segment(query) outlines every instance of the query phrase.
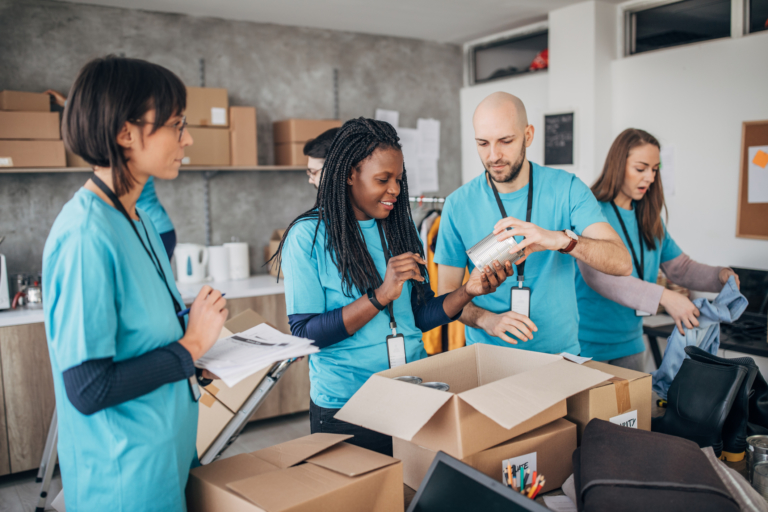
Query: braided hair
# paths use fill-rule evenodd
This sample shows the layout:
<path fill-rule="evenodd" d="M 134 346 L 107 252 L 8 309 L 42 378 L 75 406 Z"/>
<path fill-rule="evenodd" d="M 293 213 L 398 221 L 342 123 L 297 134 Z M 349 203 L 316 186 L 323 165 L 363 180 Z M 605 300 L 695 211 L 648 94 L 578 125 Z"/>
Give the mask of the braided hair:
<path fill-rule="evenodd" d="M 313 208 L 298 216 L 289 226 L 282 238 L 277 251 L 270 259 L 272 265 L 277 265 L 279 270 L 282 263 L 282 251 L 289 232 L 299 222 L 310 219 L 316 220 L 313 248 L 321 222 L 326 226 L 326 251 L 341 274 L 343 294 L 353 297 L 353 287 L 363 294 L 369 289 L 375 289 L 382 285 L 383 280 L 367 248 L 362 231 L 356 219 L 348 192 L 347 178 L 354 169 L 377 149 L 382 148 L 402 149 L 396 131 L 389 123 L 361 117 L 346 122 L 336 135 L 328 151 L 324 165 L 316 202 Z M 415 228 L 408 199 L 407 173 L 404 167 L 400 193 L 392 211 L 386 219 L 376 221 L 381 223 L 392 257 L 409 252 L 424 256 L 423 245 Z M 424 292 L 420 286 L 414 286 L 419 299 L 423 298 Z M 426 267 L 419 264 L 422 276 L 428 279 Z"/>

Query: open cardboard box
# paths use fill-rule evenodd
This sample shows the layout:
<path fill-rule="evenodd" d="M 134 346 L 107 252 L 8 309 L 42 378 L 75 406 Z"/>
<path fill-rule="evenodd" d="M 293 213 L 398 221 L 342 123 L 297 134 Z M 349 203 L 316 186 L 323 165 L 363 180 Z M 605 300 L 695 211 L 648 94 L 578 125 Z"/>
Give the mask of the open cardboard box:
<path fill-rule="evenodd" d="M 310 512 L 323 511 L 346 512 L 402 512 L 404 507 L 402 480 L 402 464 L 396 459 L 343 442 L 353 436 L 330 434 L 314 434 L 251 453 L 238 455 L 191 470 L 186 491 L 188 512 Z"/>
<path fill-rule="evenodd" d="M 501 443 L 565 416 L 567 398 L 610 379 L 612 375 L 568 361 L 561 356 L 481 344 L 473 345 L 440 354 L 373 375 L 336 415 L 337 419 L 405 440 L 434 451 L 443 451 L 460 459 Z M 406 375 L 419 376 L 424 382 L 433 381 L 446 382 L 450 387 L 450 393 L 394 380 L 393 378 Z"/>

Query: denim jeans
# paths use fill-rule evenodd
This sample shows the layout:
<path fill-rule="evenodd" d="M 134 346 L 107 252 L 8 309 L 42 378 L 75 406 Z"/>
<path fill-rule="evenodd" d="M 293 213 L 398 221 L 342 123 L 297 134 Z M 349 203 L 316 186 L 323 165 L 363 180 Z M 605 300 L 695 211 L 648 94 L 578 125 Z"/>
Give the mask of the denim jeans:
<path fill-rule="evenodd" d="M 335 419 L 335 415 L 340 409 L 325 408 L 318 406 L 310 399 L 310 421 L 311 433 L 327 433 L 353 435 L 354 437 L 345 442 L 362 447 L 385 455 L 392 456 L 392 438 L 388 436 L 348 423 Z"/>

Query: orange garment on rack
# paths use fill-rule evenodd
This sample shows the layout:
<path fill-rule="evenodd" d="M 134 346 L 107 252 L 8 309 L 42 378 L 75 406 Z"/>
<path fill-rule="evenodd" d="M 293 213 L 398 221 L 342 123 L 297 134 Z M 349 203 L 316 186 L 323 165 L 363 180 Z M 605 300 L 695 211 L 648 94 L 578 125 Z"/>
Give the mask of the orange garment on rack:
<path fill-rule="evenodd" d="M 465 325 L 458 321 L 454 321 L 446 326 L 437 327 L 427 332 L 423 333 L 423 341 L 425 350 L 429 355 L 433 355 L 442 352 L 443 329 L 447 327 L 448 343 L 448 349 L 451 350 L 461 347 L 465 345 Z M 434 253 L 436 245 L 440 221 L 440 216 L 434 222 L 427 236 L 427 269 L 431 287 L 434 293 L 437 294 L 438 272 L 438 266 L 434 261 Z M 469 273 L 465 270 L 464 283 L 469 279 Z"/>

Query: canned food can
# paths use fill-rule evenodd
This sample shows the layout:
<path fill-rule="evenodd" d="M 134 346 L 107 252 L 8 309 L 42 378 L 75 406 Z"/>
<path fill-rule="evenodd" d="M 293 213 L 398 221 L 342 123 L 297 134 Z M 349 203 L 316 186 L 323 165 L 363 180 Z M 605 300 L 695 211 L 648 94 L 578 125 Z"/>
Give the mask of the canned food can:
<path fill-rule="evenodd" d="M 402 376 L 392 379 L 396 380 L 418 385 L 422 384 L 422 380 L 420 377 L 414 376 Z"/>
<path fill-rule="evenodd" d="M 482 270 L 496 259 L 503 267 L 507 261 L 513 264 L 522 258 L 524 254 L 522 250 L 516 250 L 518 245 L 513 236 L 502 241 L 497 240 L 498 235 L 491 233 L 465 252 L 474 265 L 476 267 Z"/>
<path fill-rule="evenodd" d="M 753 476 L 754 466 L 759 463 L 768 461 L 768 435 L 755 435 L 747 437 L 747 448 L 746 452 L 748 473 L 750 482 L 753 480 Z"/>
<path fill-rule="evenodd" d="M 441 391 L 449 391 L 450 389 L 449 385 L 445 383 L 441 382 L 426 382 L 421 384 L 422 386 L 434 389 Z"/>
<path fill-rule="evenodd" d="M 753 477 L 752 486 L 763 498 L 768 499 L 768 462 L 757 462 L 753 468 Z"/>

